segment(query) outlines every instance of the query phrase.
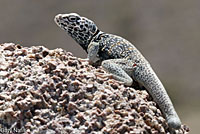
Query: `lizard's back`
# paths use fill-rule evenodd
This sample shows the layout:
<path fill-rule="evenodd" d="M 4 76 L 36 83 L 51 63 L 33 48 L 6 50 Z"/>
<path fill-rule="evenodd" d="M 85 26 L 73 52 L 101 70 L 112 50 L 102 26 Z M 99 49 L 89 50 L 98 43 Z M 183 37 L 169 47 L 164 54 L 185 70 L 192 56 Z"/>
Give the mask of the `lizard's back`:
<path fill-rule="evenodd" d="M 132 61 L 137 60 L 137 62 L 144 63 L 148 62 L 146 60 L 133 44 L 128 41 L 125 39 L 121 37 L 116 35 L 103 33 L 102 35 L 98 35 L 100 36 L 96 38 L 100 40 L 98 41 L 100 45 L 99 52 L 99 57 L 104 58 L 101 60 L 112 59 L 121 59 L 134 60 Z"/>

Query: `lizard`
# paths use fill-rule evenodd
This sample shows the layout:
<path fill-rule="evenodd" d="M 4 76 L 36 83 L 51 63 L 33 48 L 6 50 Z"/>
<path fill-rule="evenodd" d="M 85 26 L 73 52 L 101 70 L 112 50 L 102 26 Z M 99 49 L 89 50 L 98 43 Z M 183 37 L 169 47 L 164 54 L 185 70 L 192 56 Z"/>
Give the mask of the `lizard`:
<path fill-rule="evenodd" d="M 55 23 L 76 41 L 87 53 L 87 57 L 88 61 L 92 64 L 98 61 L 102 61 L 101 66 L 109 73 L 110 73 L 113 78 L 120 81 L 124 83 L 124 85 L 131 86 L 134 80 L 140 84 L 145 87 L 159 107 L 164 115 L 166 119 L 168 125 L 170 129 L 176 130 L 181 128 L 181 122 L 179 117 L 176 112 L 171 100 L 168 95 L 163 85 L 155 73 L 150 64 L 135 46 L 131 43 L 125 39 L 119 36 L 103 32 L 99 29 L 93 21 L 85 17 L 80 16 L 76 13 L 70 13 L 68 14 L 60 14 L 56 15 L 54 19 Z"/>

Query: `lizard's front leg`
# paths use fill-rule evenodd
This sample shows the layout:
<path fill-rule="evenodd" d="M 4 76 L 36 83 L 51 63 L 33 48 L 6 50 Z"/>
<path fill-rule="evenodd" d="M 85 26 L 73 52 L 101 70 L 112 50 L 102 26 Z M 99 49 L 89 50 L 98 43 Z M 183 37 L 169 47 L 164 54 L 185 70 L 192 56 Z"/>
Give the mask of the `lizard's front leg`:
<path fill-rule="evenodd" d="M 87 53 L 88 51 L 87 59 L 88 59 L 90 64 L 96 63 L 99 59 L 97 56 L 99 51 L 99 43 L 92 41 L 88 46 Z"/>
<path fill-rule="evenodd" d="M 124 59 L 108 59 L 110 60 L 105 60 L 102 62 L 102 66 L 107 72 L 111 73 L 113 78 L 120 81 L 124 82 L 125 85 L 130 86 L 132 85 L 133 81 L 131 77 L 130 77 L 134 69 L 134 63 L 131 62 L 131 61 Z"/>

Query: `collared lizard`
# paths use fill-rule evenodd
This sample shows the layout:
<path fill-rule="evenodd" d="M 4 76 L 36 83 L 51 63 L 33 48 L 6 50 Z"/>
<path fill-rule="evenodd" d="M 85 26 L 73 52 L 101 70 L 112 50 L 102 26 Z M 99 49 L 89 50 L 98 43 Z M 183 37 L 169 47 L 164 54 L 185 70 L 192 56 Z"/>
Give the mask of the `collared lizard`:
<path fill-rule="evenodd" d="M 56 15 L 54 20 L 58 26 L 69 34 L 88 54 L 87 57 L 90 63 L 94 63 L 98 61 L 98 60 L 102 61 L 101 66 L 108 72 L 112 74 L 113 78 L 120 81 L 124 82 L 124 85 L 131 86 L 133 82 L 133 79 L 138 82 L 145 87 L 153 98 L 153 100 L 157 103 L 164 115 L 170 128 L 177 129 L 181 128 L 181 122 L 168 95 L 163 85 L 155 73 L 147 60 L 143 56 L 136 48 L 135 46 L 125 39 L 119 36 L 114 35 L 102 32 L 98 28 L 93 21 L 79 15 L 75 13 L 71 13 L 67 14 L 60 14 Z"/>

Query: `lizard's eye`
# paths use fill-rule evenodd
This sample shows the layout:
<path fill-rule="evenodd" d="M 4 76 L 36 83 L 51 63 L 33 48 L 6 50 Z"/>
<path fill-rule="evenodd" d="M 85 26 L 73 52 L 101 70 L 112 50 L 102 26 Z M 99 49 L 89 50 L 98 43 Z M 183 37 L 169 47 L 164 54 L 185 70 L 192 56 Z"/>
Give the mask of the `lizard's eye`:
<path fill-rule="evenodd" d="M 74 22 L 78 19 L 74 16 L 70 16 L 68 19 L 70 20 L 68 21 Z"/>

